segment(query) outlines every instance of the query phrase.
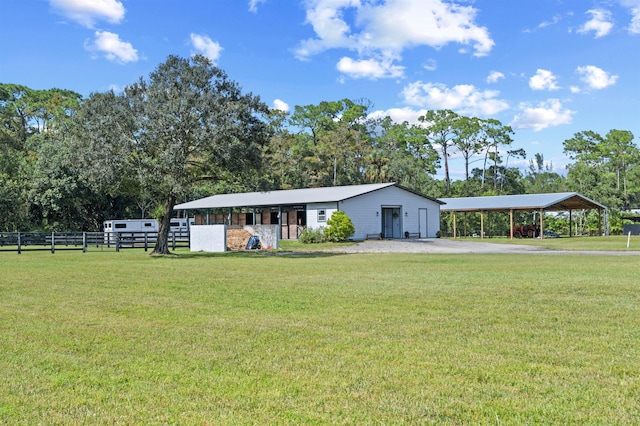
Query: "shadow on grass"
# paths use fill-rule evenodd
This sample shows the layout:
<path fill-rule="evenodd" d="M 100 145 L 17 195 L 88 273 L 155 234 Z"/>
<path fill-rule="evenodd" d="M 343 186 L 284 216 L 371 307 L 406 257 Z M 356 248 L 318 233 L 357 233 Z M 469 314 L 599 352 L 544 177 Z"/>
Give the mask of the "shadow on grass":
<path fill-rule="evenodd" d="M 347 255 L 344 253 L 336 252 L 314 251 L 229 251 L 227 252 L 218 253 L 200 252 L 186 252 L 172 253 L 168 255 L 158 256 L 154 256 L 154 258 L 188 259 L 194 259 L 201 258 L 205 259 L 216 258 L 249 258 L 254 259 L 258 258 L 271 257 L 302 258 L 316 258 L 340 256 Z"/>

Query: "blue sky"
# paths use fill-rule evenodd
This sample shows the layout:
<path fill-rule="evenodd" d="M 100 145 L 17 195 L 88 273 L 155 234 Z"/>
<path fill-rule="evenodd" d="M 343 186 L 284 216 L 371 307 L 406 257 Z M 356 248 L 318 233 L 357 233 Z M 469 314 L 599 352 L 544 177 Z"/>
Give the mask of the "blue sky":
<path fill-rule="evenodd" d="M 197 52 L 207 55 L 246 91 L 259 95 L 267 104 L 282 109 L 345 98 L 371 100 L 375 115 L 389 115 L 398 121 L 414 121 L 428 109 L 451 109 L 461 114 L 499 120 L 515 129 L 514 147 L 525 149 L 530 159 L 538 152 L 562 174 L 569 160 L 562 154 L 562 142 L 582 130 L 592 130 L 604 135 L 611 129 L 631 130 L 640 142 L 640 0 L 455 0 L 59 0 L 1 0 L 3 21 L 0 27 L 0 82 L 22 84 L 35 89 L 64 88 L 84 94 L 120 89 L 147 75 L 171 54 L 186 57 Z M 452 179 L 463 178 L 462 165 L 453 161 Z"/>

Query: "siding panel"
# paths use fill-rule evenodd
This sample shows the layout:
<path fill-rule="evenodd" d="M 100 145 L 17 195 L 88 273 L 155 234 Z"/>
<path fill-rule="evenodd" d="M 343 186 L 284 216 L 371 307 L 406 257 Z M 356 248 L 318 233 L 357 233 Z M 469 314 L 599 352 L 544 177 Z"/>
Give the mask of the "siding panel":
<path fill-rule="evenodd" d="M 402 236 L 406 232 L 419 233 L 419 208 L 427 209 L 427 228 L 428 232 L 427 237 L 435 239 L 440 223 L 440 205 L 436 202 L 422 197 L 397 187 L 390 187 L 342 201 L 339 206 L 352 220 L 356 229 L 353 239 L 364 239 L 367 234 L 381 233 L 382 229 L 382 215 L 381 208 L 385 206 L 401 206 L 401 218 Z"/>

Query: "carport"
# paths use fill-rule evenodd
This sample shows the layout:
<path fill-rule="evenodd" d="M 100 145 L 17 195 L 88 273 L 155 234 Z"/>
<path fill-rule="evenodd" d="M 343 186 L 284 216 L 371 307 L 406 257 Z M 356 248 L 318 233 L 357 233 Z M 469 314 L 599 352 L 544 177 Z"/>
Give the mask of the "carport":
<path fill-rule="evenodd" d="M 454 239 L 457 235 L 456 226 L 456 214 L 469 212 L 480 213 L 481 225 L 481 232 L 480 237 L 484 239 L 484 214 L 490 212 L 509 212 L 510 222 L 510 238 L 513 238 L 514 218 L 514 212 L 518 211 L 539 212 L 539 225 L 541 239 L 544 235 L 544 223 L 543 212 L 548 211 L 569 211 L 569 236 L 572 237 L 572 211 L 577 210 L 597 210 L 600 234 L 602 234 L 602 213 L 607 207 L 578 193 L 569 192 L 565 193 L 531 194 L 456 198 L 440 198 L 445 204 L 441 206 L 441 212 L 451 212 L 453 216 Z"/>

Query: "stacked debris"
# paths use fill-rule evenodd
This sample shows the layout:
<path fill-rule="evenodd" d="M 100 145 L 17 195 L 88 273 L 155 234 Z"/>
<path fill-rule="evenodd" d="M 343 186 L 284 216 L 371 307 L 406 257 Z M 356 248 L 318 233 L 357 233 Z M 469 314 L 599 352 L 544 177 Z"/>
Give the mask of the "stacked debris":
<path fill-rule="evenodd" d="M 245 250 L 248 242 L 252 235 L 249 231 L 239 228 L 228 228 L 226 232 L 227 250 L 232 251 Z"/>

